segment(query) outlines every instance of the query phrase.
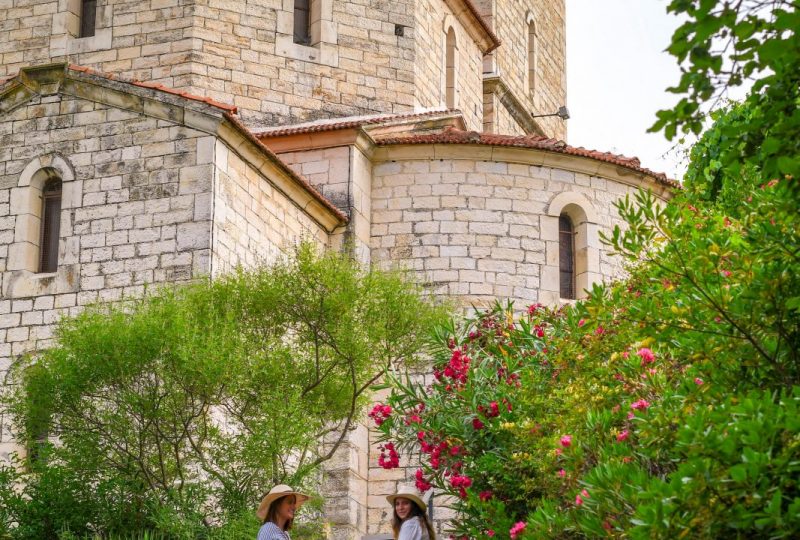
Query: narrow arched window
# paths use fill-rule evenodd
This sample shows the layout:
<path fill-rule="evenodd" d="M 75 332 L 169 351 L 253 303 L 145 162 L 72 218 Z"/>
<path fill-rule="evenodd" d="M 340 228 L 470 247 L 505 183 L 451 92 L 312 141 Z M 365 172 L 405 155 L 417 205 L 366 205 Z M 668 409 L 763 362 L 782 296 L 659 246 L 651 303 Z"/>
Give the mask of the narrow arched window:
<path fill-rule="evenodd" d="M 563 299 L 576 299 L 575 282 L 575 233 L 573 223 L 569 216 L 561 214 L 559 218 L 559 251 L 560 297 Z"/>
<path fill-rule="evenodd" d="M 83 38 L 86 37 L 91 37 L 95 35 L 96 27 L 96 22 L 97 0 L 81 0 L 80 25 L 80 33 L 79 37 Z"/>
<path fill-rule="evenodd" d="M 527 52 L 528 82 L 528 91 L 532 94 L 535 90 L 537 64 L 536 53 L 537 40 L 535 23 L 532 20 L 528 25 L 528 48 Z"/>
<path fill-rule="evenodd" d="M 44 273 L 56 272 L 58 261 L 58 256 L 62 194 L 62 184 L 60 180 L 55 179 L 47 182 L 44 187 L 42 194 L 42 211 L 39 272 Z"/>
<path fill-rule="evenodd" d="M 447 33 L 446 42 L 446 106 L 451 109 L 456 108 L 456 38 L 454 29 L 451 26 Z"/>
<path fill-rule="evenodd" d="M 310 22 L 311 24 L 310 9 L 310 4 L 311 0 L 295 0 L 294 5 L 294 30 L 293 41 L 298 44 L 309 45 L 311 41 Z"/>

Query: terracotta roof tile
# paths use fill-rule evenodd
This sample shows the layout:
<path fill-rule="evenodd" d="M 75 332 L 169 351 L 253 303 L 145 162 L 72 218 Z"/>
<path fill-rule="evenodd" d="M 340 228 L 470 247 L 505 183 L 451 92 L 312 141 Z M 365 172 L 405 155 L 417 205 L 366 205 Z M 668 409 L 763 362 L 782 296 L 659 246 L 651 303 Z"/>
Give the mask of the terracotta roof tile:
<path fill-rule="evenodd" d="M 524 136 L 513 136 L 457 130 L 450 128 L 443 132 L 435 134 L 406 135 L 381 137 L 376 139 L 376 144 L 381 145 L 412 144 L 473 144 L 478 145 L 528 148 L 584 157 L 621 166 L 651 176 L 663 184 L 679 189 L 680 184 L 674 180 L 670 179 L 663 173 L 657 173 L 649 169 L 642 167 L 639 159 L 611 153 L 570 146 L 563 141 L 536 135 Z"/>
<path fill-rule="evenodd" d="M 236 114 L 237 110 L 237 106 L 222 103 L 207 97 L 200 96 L 167 87 L 159 83 L 142 81 L 121 81 L 127 82 L 136 86 L 157 90 L 186 98 L 195 101 L 202 102 L 214 107 L 230 113 Z M 90 74 L 112 80 L 121 80 L 113 74 L 101 72 L 87 67 L 73 64 L 69 64 L 69 70 Z"/>
<path fill-rule="evenodd" d="M 261 139 L 284 136 L 358 128 L 362 126 L 388 123 L 396 121 L 407 121 L 420 120 L 436 116 L 453 115 L 460 115 L 461 111 L 454 109 L 443 109 L 418 113 L 382 114 L 355 117 L 337 118 L 280 127 L 270 128 L 257 132 L 253 132 L 255 136 Z"/>

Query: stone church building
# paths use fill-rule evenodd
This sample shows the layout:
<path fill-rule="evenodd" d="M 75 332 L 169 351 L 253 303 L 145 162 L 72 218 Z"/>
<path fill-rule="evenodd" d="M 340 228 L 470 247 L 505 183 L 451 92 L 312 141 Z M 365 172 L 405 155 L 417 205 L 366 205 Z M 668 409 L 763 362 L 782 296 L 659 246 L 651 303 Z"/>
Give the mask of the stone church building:
<path fill-rule="evenodd" d="M 552 114 L 566 103 L 565 0 L 0 0 L 0 376 L 18 356 L 49 345 L 55 321 L 97 301 L 112 301 L 141 294 L 146 284 L 186 281 L 275 257 L 303 237 L 329 250 L 351 245 L 363 262 L 410 267 L 436 292 L 476 306 L 500 298 L 552 304 L 581 296 L 590 284 L 618 275 L 619 267 L 598 239 L 618 222 L 612 202 L 643 187 L 666 199 L 675 183 L 642 167 L 637 159 L 568 146 L 565 119 Z M 337 538 L 354 538 L 387 530 L 385 495 L 406 479 L 406 471 L 378 469 L 370 433 L 360 427 L 327 470 L 328 515 Z M 17 449 L 5 420 L 0 419 L 0 455 Z"/>

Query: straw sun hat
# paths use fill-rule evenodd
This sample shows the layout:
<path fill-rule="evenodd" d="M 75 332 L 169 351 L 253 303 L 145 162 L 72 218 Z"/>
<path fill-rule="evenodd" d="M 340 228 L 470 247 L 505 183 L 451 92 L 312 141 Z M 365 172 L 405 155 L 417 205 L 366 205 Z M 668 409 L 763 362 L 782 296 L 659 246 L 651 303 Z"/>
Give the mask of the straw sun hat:
<path fill-rule="evenodd" d="M 390 495 L 386 497 L 387 501 L 393 506 L 396 499 L 399 498 L 404 498 L 409 500 L 416 504 L 421 509 L 423 513 L 427 511 L 427 505 L 418 494 L 419 493 L 415 488 L 408 486 L 400 486 L 395 494 Z"/>
<path fill-rule="evenodd" d="M 263 498 L 256 513 L 259 520 L 263 522 L 268 514 L 271 504 L 279 498 L 291 495 L 295 495 L 296 499 L 296 508 L 298 508 L 309 499 L 309 496 L 293 490 L 290 486 L 281 484 L 272 488 Z"/>

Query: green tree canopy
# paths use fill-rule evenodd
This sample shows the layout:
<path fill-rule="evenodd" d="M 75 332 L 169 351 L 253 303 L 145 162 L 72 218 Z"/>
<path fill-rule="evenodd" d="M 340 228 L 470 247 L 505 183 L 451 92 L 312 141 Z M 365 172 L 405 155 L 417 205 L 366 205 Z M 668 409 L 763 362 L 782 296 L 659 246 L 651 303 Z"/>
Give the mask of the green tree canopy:
<path fill-rule="evenodd" d="M 38 534 L 52 534 L 65 525 L 102 532 L 178 528 L 194 532 L 243 511 L 251 512 L 262 493 L 278 482 L 310 487 L 321 464 L 331 457 L 359 418 L 371 387 L 390 365 L 417 362 L 429 326 L 443 313 L 402 273 L 365 270 L 346 256 L 333 253 L 320 255 L 306 244 L 285 262 L 188 286 L 150 291 L 144 298 L 120 304 L 97 306 L 59 324 L 56 345 L 18 368 L 21 383 L 10 397 L 21 438 L 33 441 L 45 434 L 56 436 L 57 444 L 41 444 L 29 483 L 38 489 L 53 476 L 64 476 L 64 492 L 72 490 L 66 507 L 52 508 L 52 523 Z M 79 507 L 88 513 L 70 520 Z M 52 506 L 61 502 L 50 492 Z"/>

